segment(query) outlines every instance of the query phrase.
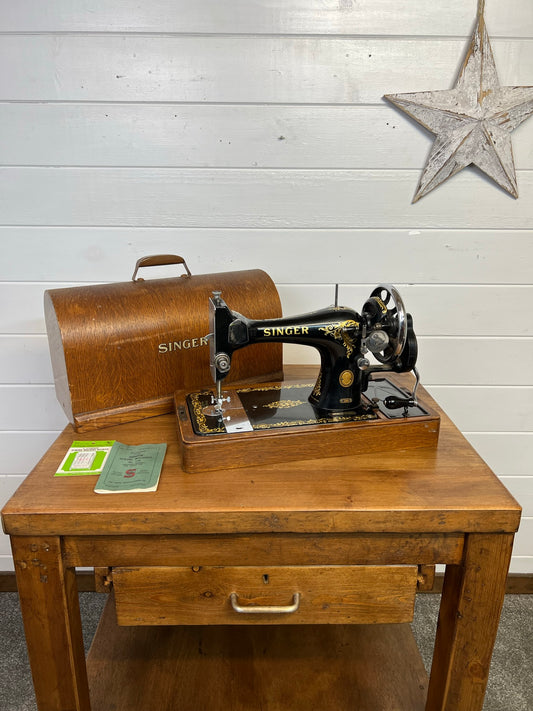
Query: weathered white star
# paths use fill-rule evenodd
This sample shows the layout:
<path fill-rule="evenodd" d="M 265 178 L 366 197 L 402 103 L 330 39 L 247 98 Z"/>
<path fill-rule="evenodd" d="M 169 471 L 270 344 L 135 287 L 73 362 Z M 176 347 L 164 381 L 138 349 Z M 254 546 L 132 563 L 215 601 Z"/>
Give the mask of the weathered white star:
<path fill-rule="evenodd" d="M 533 87 L 500 87 L 493 55 L 480 3 L 477 23 L 456 86 L 450 90 L 432 91 L 386 95 L 387 99 L 437 136 L 420 179 L 413 201 L 415 202 L 468 165 L 474 164 L 514 197 L 518 197 L 517 185 L 510 133 L 533 113 Z"/>

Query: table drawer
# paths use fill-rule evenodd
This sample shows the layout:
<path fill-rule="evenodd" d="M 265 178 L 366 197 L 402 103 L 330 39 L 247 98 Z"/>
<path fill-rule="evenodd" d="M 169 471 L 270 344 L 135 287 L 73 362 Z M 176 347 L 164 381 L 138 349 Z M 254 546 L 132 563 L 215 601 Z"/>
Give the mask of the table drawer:
<path fill-rule="evenodd" d="M 263 567 L 250 566 L 228 567 L 165 567 L 113 568 L 113 577 L 118 625 L 275 624 L 356 624 L 408 622 L 412 620 L 417 579 L 417 566 L 285 566 Z"/>

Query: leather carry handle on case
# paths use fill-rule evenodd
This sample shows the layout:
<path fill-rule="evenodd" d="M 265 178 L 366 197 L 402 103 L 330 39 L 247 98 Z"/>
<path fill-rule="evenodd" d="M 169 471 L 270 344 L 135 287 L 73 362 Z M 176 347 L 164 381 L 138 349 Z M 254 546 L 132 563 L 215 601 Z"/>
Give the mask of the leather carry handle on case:
<path fill-rule="evenodd" d="M 151 255 L 139 258 L 136 263 L 132 277 L 132 281 L 136 281 L 137 272 L 142 267 L 161 266 L 177 264 L 182 264 L 186 270 L 186 274 L 181 275 L 189 277 L 192 276 L 190 271 L 183 257 L 176 255 L 165 254 L 167 255 Z M 141 281 L 144 279 L 140 278 L 137 281 Z"/>

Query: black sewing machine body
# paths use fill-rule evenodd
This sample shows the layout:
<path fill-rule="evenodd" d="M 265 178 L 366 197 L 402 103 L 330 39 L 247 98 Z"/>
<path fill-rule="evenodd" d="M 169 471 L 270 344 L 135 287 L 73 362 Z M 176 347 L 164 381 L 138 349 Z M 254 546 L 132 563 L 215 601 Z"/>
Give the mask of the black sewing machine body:
<path fill-rule="evenodd" d="M 231 310 L 217 291 L 210 299 L 210 366 L 217 391 L 207 389 L 194 393 L 176 393 L 175 400 L 179 446 L 183 469 L 191 473 L 223 468 L 253 467 L 300 460 L 425 447 L 437 447 L 440 418 L 430 405 L 417 402 L 418 374 L 416 370 L 417 344 L 412 322 L 395 287 L 381 284 L 372 292 L 359 313 L 353 309 L 336 305 L 301 315 L 267 320 L 254 320 Z M 308 345 L 319 350 L 321 365 L 316 384 L 292 375 L 282 382 L 231 384 L 222 391 L 222 382 L 230 370 L 233 353 L 249 345 L 273 341 Z M 416 382 L 411 392 L 405 386 L 405 372 L 414 371 Z M 374 355 L 375 363 L 366 357 Z"/>
<path fill-rule="evenodd" d="M 372 293 L 359 313 L 348 307 L 333 306 L 305 314 L 278 319 L 254 320 L 232 311 L 216 291 L 210 299 L 211 349 L 211 370 L 213 379 L 217 386 L 220 401 L 220 384 L 230 370 L 232 353 L 253 343 L 278 342 L 303 344 L 316 348 L 320 355 L 321 366 L 318 378 L 308 401 L 322 414 L 361 414 L 369 408 L 362 403 L 361 394 L 367 390 L 369 379 L 373 373 L 388 371 L 407 372 L 415 368 L 417 356 L 417 343 L 411 316 L 406 313 L 399 294 L 393 286 L 379 285 Z M 393 399 L 388 402 L 390 407 L 406 407 L 415 401 L 408 398 Z M 366 355 L 372 352 L 379 363 L 372 365 Z"/>

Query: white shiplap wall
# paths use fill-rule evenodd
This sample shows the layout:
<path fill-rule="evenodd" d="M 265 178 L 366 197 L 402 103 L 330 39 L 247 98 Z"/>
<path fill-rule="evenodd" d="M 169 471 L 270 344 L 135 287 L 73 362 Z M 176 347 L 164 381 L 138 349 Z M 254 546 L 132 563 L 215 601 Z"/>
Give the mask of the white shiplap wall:
<path fill-rule="evenodd" d="M 0 504 L 8 498 L 66 422 L 55 399 L 42 310 L 43 290 L 72 284 L 127 280 L 139 255 L 168 252 L 184 254 L 194 273 L 255 267 L 265 268 L 278 284 L 286 314 L 330 304 L 335 281 L 341 283 L 341 300 L 358 308 L 377 282 L 395 282 L 415 318 L 423 381 L 524 506 L 524 518 L 515 548 L 511 571 L 533 573 L 533 320 L 531 316 L 533 260 L 533 119 L 515 132 L 513 139 L 520 195 L 516 202 L 474 170 L 464 171 L 415 205 L 410 203 L 431 142 L 429 136 L 382 100 L 383 93 L 448 88 L 453 84 L 474 23 L 477 0 L 412 1 L 382 0 L 176 0 L 0 1 Z M 487 0 L 486 17 L 501 80 L 503 84 L 533 85 L 533 3 L 529 0 Z M 0 569 L 13 569 L 7 537 L 0 538 Z M 286 349 L 288 362 L 313 358 L 310 348 Z"/>

